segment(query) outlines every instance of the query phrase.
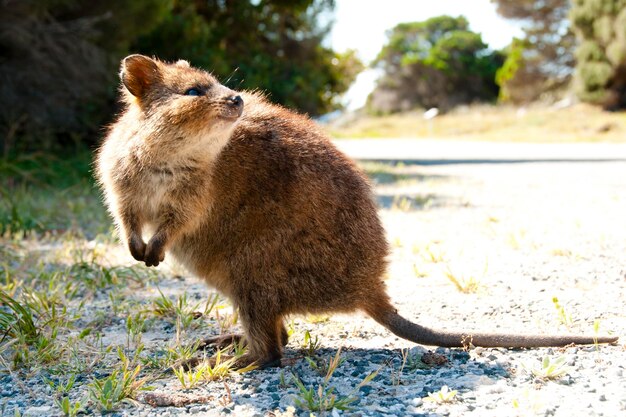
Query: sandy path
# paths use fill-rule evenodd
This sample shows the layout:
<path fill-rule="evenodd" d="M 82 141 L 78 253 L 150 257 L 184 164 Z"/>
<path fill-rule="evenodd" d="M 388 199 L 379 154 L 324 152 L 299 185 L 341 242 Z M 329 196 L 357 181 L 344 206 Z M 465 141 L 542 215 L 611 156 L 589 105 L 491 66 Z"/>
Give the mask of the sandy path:
<path fill-rule="evenodd" d="M 599 320 L 601 329 L 613 331 L 621 336 L 621 346 L 603 348 L 597 357 L 582 348 L 565 352 L 574 365 L 570 383 L 537 383 L 524 368 L 528 363 L 539 362 L 546 353 L 558 356 L 559 352 L 543 348 L 526 352 L 500 351 L 492 357 L 494 363 L 516 371 L 505 378 L 485 380 L 488 384 L 462 385 L 461 364 L 452 364 L 452 374 L 438 381 L 456 388 L 464 386 L 467 390 L 456 405 L 443 405 L 425 410 L 453 415 L 544 415 L 618 415 L 626 412 L 625 367 L 626 303 L 626 149 L 623 145 L 546 145 L 504 144 L 493 146 L 493 153 L 485 143 L 441 143 L 395 140 L 388 142 L 373 140 L 356 149 L 356 142 L 342 141 L 338 145 L 353 156 L 369 160 L 401 160 L 405 165 L 395 169 L 397 180 L 376 186 L 377 194 L 384 207 L 382 216 L 394 249 L 388 286 L 391 294 L 404 315 L 435 326 L 450 328 L 554 333 L 569 331 L 561 322 L 552 298 L 556 296 L 571 319 L 570 330 L 592 333 L 594 320 Z M 364 320 L 362 328 L 378 336 L 367 341 L 349 340 L 357 347 L 411 347 L 406 343 L 378 330 L 376 324 Z M 476 293 L 464 294 L 456 290 L 445 274 L 449 270 L 459 280 L 474 278 L 480 287 Z M 425 412 L 423 408 L 406 406 L 407 412 Z M 524 397 L 525 405 L 515 408 L 512 404 Z M 497 389 L 485 388 L 497 384 Z"/>

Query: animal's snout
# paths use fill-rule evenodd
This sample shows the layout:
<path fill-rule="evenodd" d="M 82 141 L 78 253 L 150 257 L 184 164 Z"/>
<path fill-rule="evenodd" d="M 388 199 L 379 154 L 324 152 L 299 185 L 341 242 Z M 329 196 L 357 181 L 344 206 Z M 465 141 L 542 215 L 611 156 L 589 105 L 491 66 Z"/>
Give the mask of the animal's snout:
<path fill-rule="evenodd" d="M 242 98 L 238 95 L 234 96 L 231 96 L 227 98 L 227 103 L 231 106 L 238 108 L 242 108 L 244 103 Z"/>
<path fill-rule="evenodd" d="M 234 117 L 240 117 L 243 111 L 243 106 L 244 102 L 240 95 L 232 95 L 226 98 L 226 103 L 229 109 L 230 114 Z"/>

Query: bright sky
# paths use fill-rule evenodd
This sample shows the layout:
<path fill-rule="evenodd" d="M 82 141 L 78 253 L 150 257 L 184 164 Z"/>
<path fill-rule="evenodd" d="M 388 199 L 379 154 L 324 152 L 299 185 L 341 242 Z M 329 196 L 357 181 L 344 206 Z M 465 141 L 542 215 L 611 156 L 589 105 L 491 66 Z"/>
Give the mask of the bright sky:
<path fill-rule="evenodd" d="M 468 19 L 471 29 L 482 34 L 483 39 L 491 48 L 498 49 L 507 46 L 513 36 L 521 36 L 522 32 L 519 26 L 498 16 L 491 0 L 336 0 L 335 23 L 329 41 L 334 50 L 356 49 L 364 62 L 368 63 L 375 58 L 387 39 L 385 32 L 401 22 L 420 21 L 443 14 L 454 16 L 463 15 Z M 378 74 L 372 70 L 365 70 L 358 78 L 344 98 L 349 109 L 362 108 L 368 95 L 372 90 Z"/>

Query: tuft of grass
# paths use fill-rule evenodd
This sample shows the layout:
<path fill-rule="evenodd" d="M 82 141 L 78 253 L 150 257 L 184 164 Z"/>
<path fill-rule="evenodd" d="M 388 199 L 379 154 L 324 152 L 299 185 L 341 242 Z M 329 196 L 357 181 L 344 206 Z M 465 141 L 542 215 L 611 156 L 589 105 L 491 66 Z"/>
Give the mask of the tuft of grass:
<path fill-rule="evenodd" d="M 550 254 L 554 256 L 568 257 L 572 257 L 574 255 L 573 254 L 572 250 L 568 249 L 560 248 L 552 248 L 554 249 L 550 250 Z"/>
<path fill-rule="evenodd" d="M 104 412 L 108 412 L 116 410 L 124 403 L 133 403 L 140 390 L 150 388 L 145 386 L 147 380 L 144 378 L 137 378 L 141 370 L 140 364 L 133 368 L 127 356 L 123 353 L 122 349 L 118 349 L 118 355 L 121 361 L 120 367 L 113 370 L 111 374 L 107 377 L 102 379 L 92 381 L 88 386 L 89 397 L 96 407 Z"/>
<path fill-rule="evenodd" d="M 194 357 L 198 349 L 198 345 L 200 342 L 198 342 L 191 344 L 176 343 L 174 346 L 163 349 L 158 349 L 153 355 L 139 358 L 143 365 L 151 369 L 162 370 L 173 366 L 177 363 L 185 363 Z"/>
<path fill-rule="evenodd" d="M 405 371 L 412 372 L 417 370 L 428 369 L 432 368 L 435 365 L 430 365 L 424 362 L 421 354 L 414 352 L 412 352 L 408 349 L 401 349 L 400 354 L 401 360 L 399 369 L 397 370 L 394 369 L 393 365 L 391 365 L 391 379 L 392 385 L 401 385 L 403 380 L 402 378 Z"/>
<path fill-rule="evenodd" d="M 65 417 L 74 417 L 84 411 L 83 399 L 80 399 L 72 403 L 69 398 L 69 394 L 76 381 L 76 374 L 72 374 L 65 382 L 59 380 L 56 382 L 52 380 L 44 378 L 45 381 L 53 391 L 54 398 L 54 402 Z"/>
<path fill-rule="evenodd" d="M 60 314 L 54 305 L 49 311 L 42 312 L 33 307 L 33 303 L 25 302 L 21 303 L 3 291 L 0 294 L 0 304 L 4 305 L 7 310 L 0 310 L 0 330 L 3 334 L 0 340 L 0 354 L 11 353 L 13 366 L 18 367 L 22 366 L 26 368 L 35 367 L 58 362 L 64 349 L 58 341 L 59 331 L 63 331 L 68 322 L 65 318 L 65 307 Z"/>
<path fill-rule="evenodd" d="M 453 273 L 450 267 L 448 266 L 445 272 L 446 277 L 453 283 L 457 290 L 463 293 L 475 293 L 479 290 L 481 285 L 480 280 L 472 275 L 464 276 L 457 275 Z"/>
<path fill-rule="evenodd" d="M 338 367 L 343 361 L 340 347 L 334 357 L 328 359 L 326 369 L 326 373 L 321 384 L 315 389 L 311 386 L 307 387 L 298 376 L 292 373 L 292 380 L 298 390 L 298 394 L 294 399 L 296 406 L 304 410 L 325 412 L 333 409 L 342 410 L 351 410 L 353 403 L 359 400 L 358 393 L 360 388 L 370 383 L 377 376 L 378 370 L 369 374 L 350 392 L 346 395 L 342 395 L 338 394 L 335 387 L 330 384 L 332 376 Z"/>
<path fill-rule="evenodd" d="M 197 384 L 204 380 L 205 363 L 203 363 L 192 369 L 185 370 L 183 366 L 173 369 L 174 374 L 178 379 L 183 389 L 190 389 L 194 388 Z"/>
<path fill-rule="evenodd" d="M 420 353 L 412 353 L 407 349 L 402 351 L 403 363 L 403 367 L 409 371 L 414 371 L 422 369 L 428 369 L 432 367 L 423 362 Z"/>
<path fill-rule="evenodd" d="M 593 336 L 595 351 L 599 352 L 598 336 L 599 334 L 600 326 L 601 322 L 600 319 L 595 319 L 593 325 L 593 332 L 594 336 Z"/>
<path fill-rule="evenodd" d="M 193 305 L 189 304 L 187 293 L 181 295 L 174 301 L 166 296 L 158 289 L 160 295 L 157 299 L 153 300 L 152 307 L 152 312 L 156 315 L 169 319 L 178 324 L 184 330 L 190 328 L 194 320 L 204 315 L 208 315 L 215 306 L 218 299 L 217 295 L 209 299 L 202 312 L 198 311 L 200 302 Z"/>
<path fill-rule="evenodd" d="M 560 323 L 569 329 L 572 326 L 573 322 L 571 314 L 567 312 L 564 306 L 560 302 L 557 297 L 553 297 L 552 300 L 554 306 L 557 313 L 557 317 Z"/>
<path fill-rule="evenodd" d="M 421 268 L 417 263 L 413 263 L 412 265 L 413 269 L 413 274 L 414 272 L 415 277 L 420 278 L 424 278 L 429 276 L 429 273 Z"/>
<path fill-rule="evenodd" d="M 226 377 L 230 374 L 233 369 L 236 359 L 236 357 L 232 357 L 223 361 L 222 356 L 222 351 L 218 350 L 214 358 L 214 363 L 212 366 L 209 362 L 205 362 L 203 367 L 204 379 L 210 381 L 218 380 L 222 379 Z"/>
<path fill-rule="evenodd" d="M 44 377 L 43 379 L 46 384 L 53 390 L 56 396 L 64 396 L 68 395 L 72 388 L 73 388 L 76 381 L 76 374 L 71 374 L 67 380 L 63 382 L 59 379 L 56 383 L 55 381 Z"/>
<path fill-rule="evenodd" d="M 512 249 L 517 250 L 521 249 L 528 244 L 529 240 L 527 235 L 527 231 L 524 229 L 521 229 L 510 232 L 508 236 L 508 242 Z"/>
<path fill-rule="evenodd" d="M 404 369 L 406 365 L 409 354 L 409 349 L 401 349 L 401 356 L 402 360 L 401 361 L 400 368 L 396 371 L 393 365 L 390 362 L 391 370 L 391 382 L 393 386 L 397 386 L 402 384 L 402 377 Z"/>
<path fill-rule="evenodd" d="M 427 397 L 424 398 L 424 401 L 432 402 L 438 404 L 449 403 L 454 401 L 458 392 L 457 390 L 450 390 L 448 386 L 444 385 L 439 391 L 429 393 Z"/>
<path fill-rule="evenodd" d="M 540 366 L 534 366 L 529 368 L 531 374 L 536 377 L 545 380 L 550 380 L 557 379 L 567 374 L 572 368 L 568 366 L 565 363 L 566 358 L 563 356 L 553 359 L 546 355 L 542 360 Z"/>
<path fill-rule="evenodd" d="M 344 361 L 344 360 L 339 354 L 341 350 L 340 348 L 337 353 L 334 357 L 330 357 L 326 359 L 320 358 L 313 359 L 312 357 L 306 355 L 305 359 L 309 364 L 310 367 L 322 375 L 328 377 L 329 373 L 331 376 L 339 365 L 340 366 Z"/>
<path fill-rule="evenodd" d="M 334 409 L 343 410 L 351 410 L 350 405 L 359 399 L 355 396 L 340 396 L 335 393 L 335 387 L 327 387 L 323 385 L 319 385 L 317 391 L 312 387 L 307 388 L 297 376 L 293 375 L 293 381 L 299 391 L 298 397 L 294 399 L 296 406 L 302 409 L 324 412 Z"/>
<path fill-rule="evenodd" d="M 193 388 L 199 383 L 203 381 L 212 381 L 224 379 L 231 374 L 235 365 L 236 357 L 232 357 L 225 360 L 222 359 L 222 351 L 218 350 L 214 358 L 214 364 L 211 366 L 211 361 L 205 360 L 193 369 L 186 370 L 181 366 L 173 370 L 175 374 L 184 389 L 189 389 Z"/>
<path fill-rule="evenodd" d="M 140 346 L 143 332 L 147 329 L 148 325 L 143 313 L 144 312 L 140 311 L 136 313 L 128 315 L 126 321 L 127 343 L 127 348 L 130 349 L 131 345 Z"/>
<path fill-rule="evenodd" d="M 301 344 L 301 350 L 303 350 L 305 355 L 310 357 L 315 356 L 315 352 L 319 349 L 321 345 L 321 341 L 319 340 L 317 335 L 313 337 L 309 331 L 310 330 L 305 330 L 304 336 L 303 340 Z"/>
<path fill-rule="evenodd" d="M 280 373 L 279 374 L 279 386 L 284 389 L 288 387 L 284 372 L 285 371 L 281 369 Z"/>
<path fill-rule="evenodd" d="M 220 306 L 215 310 L 216 318 L 220 334 L 224 334 L 229 332 L 238 322 L 239 316 L 239 312 L 240 311 L 236 310 L 230 314 L 228 313 L 219 313 L 226 306 Z"/>
<path fill-rule="evenodd" d="M 78 400 L 73 403 L 70 401 L 69 397 L 65 396 L 60 399 L 55 399 L 55 403 L 60 410 L 64 417 L 75 417 L 80 414 L 84 413 L 84 405 L 82 400 Z"/>
<path fill-rule="evenodd" d="M 186 302 L 186 293 L 179 297 L 178 302 L 175 304 L 172 300 L 164 295 L 161 290 L 157 287 L 159 293 L 159 297 L 152 301 L 152 311 L 155 315 L 159 316 L 170 317 L 175 317 L 177 312 L 176 309 L 176 304 L 180 303 L 182 297 Z"/>
<path fill-rule="evenodd" d="M 435 246 L 428 244 L 422 253 L 422 258 L 426 261 L 432 263 L 439 263 L 444 262 L 445 258 L 444 252 L 442 250 L 439 246 Z M 418 250 L 415 246 L 412 251 L 416 252 Z"/>
<path fill-rule="evenodd" d="M 145 281 L 154 278 L 154 273 L 139 265 L 130 267 L 124 266 L 116 266 L 108 267 L 94 261 L 81 261 L 72 264 L 65 272 L 76 282 L 81 283 L 88 291 L 93 292 L 106 288 L 127 285 L 130 283 L 134 283 L 140 286 L 144 285 Z"/>
<path fill-rule="evenodd" d="M 0 339 L 0 345 L 8 338 L 16 339 L 23 342 L 27 345 L 32 345 L 37 341 L 40 335 L 39 328 L 35 325 L 34 312 L 27 304 L 22 305 L 16 300 L 4 291 L 0 290 L 0 303 L 5 309 L 0 310 L 0 332 L 2 332 L 2 339 Z"/>

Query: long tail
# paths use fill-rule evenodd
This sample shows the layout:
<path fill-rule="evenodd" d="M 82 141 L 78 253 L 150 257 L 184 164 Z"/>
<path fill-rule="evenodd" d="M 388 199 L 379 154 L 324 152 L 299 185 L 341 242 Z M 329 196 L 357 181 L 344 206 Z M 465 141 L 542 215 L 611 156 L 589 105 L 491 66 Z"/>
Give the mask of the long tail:
<path fill-rule="evenodd" d="M 466 347 L 470 346 L 495 347 L 505 347 L 509 348 L 520 347 L 552 347 L 565 346 L 571 344 L 581 344 L 614 343 L 618 340 L 617 336 L 558 335 L 497 334 L 466 332 L 451 332 L 434 330 L 414 323 L 400 316 L 392 306 L 381 309 L 379 303 L 379 308 L 366 311 L 369 315 L 396 335 L 402 338 L 419 344 L 446 347 Z"/>

